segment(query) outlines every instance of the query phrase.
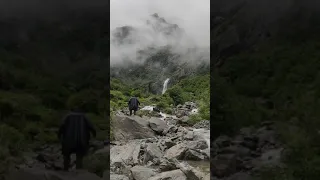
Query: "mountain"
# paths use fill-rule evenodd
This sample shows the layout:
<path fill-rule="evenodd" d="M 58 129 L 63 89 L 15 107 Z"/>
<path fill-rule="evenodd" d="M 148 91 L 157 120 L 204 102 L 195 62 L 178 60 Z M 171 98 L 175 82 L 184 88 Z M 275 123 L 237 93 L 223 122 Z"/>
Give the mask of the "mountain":
<path fill-rule="evenodd" d="M 214 92 L 212 98 L 211 122 L 212 128 L 217 129 L 217 134 L 232 134 L 242 127 L 247 126 L 257 126 L 264 121 L 275 121 L 278 135 L 287 148 L 283 158 L 286 168 L 265 169 L 260 175 L 262 179 L 314 179 L 320 172 L 317 168 L 319 160 L 319 140 L 318 128 L 320 122 L 317 108 L 319 101 L 319 75 L 318 71 L 320 66 L 318 49 L 320 36 L 318 32 L 320 28 L 320 15 L 316 1 L 301 1 L 297 0 L 279 1 L 253 1 L 249 0 L 241 1 L 215 1 L 212 17 L 213 22 L 212 30 L 213 34 L 211 44 L 214 50 L 213 55 L 214 68 L 211 75 L 211 91 Z"/>
<path fill-rule="evenodd" d="M 210 53 L 209 48 L 205 49 L 196 47 L 186 34 L 184 30 L 180 28 L 177 24 L 171 24 L 157 14 L 152 14 L 142 26 L 137 27 L 129 26 L 118 27 L 112 31 L 111 43 L 113 48 L 111 48 L 111 78 L 116 78 L 121 80 L 134 86 L 141 86 L 145 87 L 145 91 L 157 94 L 161 93 L 164 79 L 170 78 L 170 84 L 175 84 L 182 78 L 196 74 L 204 74 L 209 72 Z"/>

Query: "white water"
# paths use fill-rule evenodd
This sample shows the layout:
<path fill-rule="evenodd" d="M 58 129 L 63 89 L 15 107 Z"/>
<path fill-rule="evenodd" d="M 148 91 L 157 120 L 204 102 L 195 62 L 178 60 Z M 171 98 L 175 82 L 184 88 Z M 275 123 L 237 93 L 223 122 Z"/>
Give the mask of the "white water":
<path fill-rule="evenodd" d="M 164 94 L 166 92 L 168 83 L 170 79 L 168 77 L 164 82 L 163 87 L 162 94 Z"/>

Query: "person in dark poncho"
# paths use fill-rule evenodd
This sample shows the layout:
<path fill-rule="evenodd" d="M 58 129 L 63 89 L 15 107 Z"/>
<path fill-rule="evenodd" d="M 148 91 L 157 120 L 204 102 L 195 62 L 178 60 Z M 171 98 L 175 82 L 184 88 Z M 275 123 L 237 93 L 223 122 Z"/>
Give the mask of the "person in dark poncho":
<path fill-rule="evenodd" d="M 128 103 L 129 110 L 130 112 L 130 117 L 132 114 L 132 110 L 134 113 L 134 115 L 136 115 L 136 111 L 138 110 L 140 104 L 139 100 L 135 97 L 131 97 Z"/>
<path fill-rule="evenodd" d="M 77 107 L 71 112 L 65 116 L 61 125 L 58 133 L 58 137 L 61 143 L 62 147 L 62 152 L 64 159 L 64 171 L 68 171 L 70 164 L 70 158 L 71 154 L 76 153 L 76 168 L 80 170 L 83 166 L 83 158 L 88 152 L 89 148 L 90 132 L 96 138 L 96 131 L 91 123 L 81 111 Z"/>

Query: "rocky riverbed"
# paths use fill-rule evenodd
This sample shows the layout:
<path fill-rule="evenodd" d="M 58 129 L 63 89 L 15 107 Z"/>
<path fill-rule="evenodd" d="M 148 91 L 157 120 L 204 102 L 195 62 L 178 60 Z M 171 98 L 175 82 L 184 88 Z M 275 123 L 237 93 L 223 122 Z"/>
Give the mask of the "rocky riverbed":
<path fill-rule="evenodd" d="M 174 109 L 175 116 L 166 115 L 160 112 L 159 115 L 153 114 L 158 117 L 136 116 L 127 116 L 127 111 L 119 112 L 114 119 L 114 136 L 116 140 L 116 146 L 112 146 L 110 150 L 110 162 L 111 180 L 150 180 L 175 179 L 179 180 L 190 179 L 195 180 L 206 179 L 210 179 L 210 126 L 207 120 L 200 122 L 193 127 L 187 125 L 189 115 L 196 112 L 196 103 L 189 102 Z M 146 107 L 141 110 L 152 110 L 154 108 Z"/>
<path fill-rule="evenodd" d="M 257 172 L 266 167 L 273 167 L 280 168 L 285 166 L 281 161 L 284 151 L 284 145 L 279 142 L 274 123 L 272 122 L 264 122 L 258 127 L 247 127 L 240 129 L 238 133 L 232 137 L 222 135 L 210 141 L 210 123 L 206 120 L 201 121 L 192 126 L 188 124 L 189 115 L 197 112 L 195 103 L 187 103 L 174 109 L 174 115 L 169 115 L 158 112 L 149 107 L 144 108 L 151 112 L 146 116 L 128 116 L 127 111 L 119 111 L 113 119 L 113 132 L 116 145 L 105 146 L 103 142 L 97 141 L 92 141 L 91 154 L 97 157 L 90 164 L 104 173 L 99 176 L 86 170 L 79 171 L 74 169 L 74 156 L 72 163 L 73 167 L 70 172 L 62 172 L 62 157 L 60 151 L 60 147 L 55 145 L 47 145 L 33 150 L 33 152 L 26 154 L 26 161 L 9 174 L 8 180 L 32 179 L 47 180 L 90 180 L 108 179 L 115 180 L 208 180 L 211 179 L 217 180 L 257 180 Z M 99 165 L 102 163 L 108 163 L 111 169 Z M 109 163 L 109 155 L 110 153 L 110 164 Z"/>

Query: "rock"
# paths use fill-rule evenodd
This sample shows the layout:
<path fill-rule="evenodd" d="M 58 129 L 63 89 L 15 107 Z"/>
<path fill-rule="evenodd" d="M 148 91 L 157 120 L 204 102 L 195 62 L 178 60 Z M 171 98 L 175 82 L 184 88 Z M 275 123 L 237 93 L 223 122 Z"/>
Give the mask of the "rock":
<path fill-rule="evenodd" d="M 166 139 L 164 140 L 164 144 L 166 148 L 167 149 L 168 149 L 174 146 L 175 145 L 177 144 L 175 143 L 170 139 Z"/>
<path fill-rule="evenodd" d="M 146 162 L 151 161 L 156 158 L 159 159 L 163 156 L 162 152 L 161 151 L 157 145 L 152 143 L 148 143 L 146 149 L 144 160 L 144 163 L 148 163 Z"/>
<path fill-rule="evenodd" d="M 164 158 L 162 159 L 161 159 L 160 163 L 159 168 L 161 172 L 165 171 L 169 171 L 173 170 L 178 169 L 175 164 L 175 163 Z"/>
<path fill-rule="evenodd" d="M 185 153 L 187 150 L 188 149 L 185 144 L 181 143 L 182 144 L 178 144 L 172 147 L 166 151 L 164 157 L 168 159 L 177 158 L 175 159 L 180 159 L 184 157 Z"/>
<path fill-rule="evenodd" d="M 267 129 L 263 127 L 263 128 L 258 129 L 257 133 L 258 141 L 259 139 L 258 146 L 260 148 L 261 148 L 266 145 L 271 145 L 269 144 L 274 145 L 276 143 L 275 136 L 275 132 L 272 130 L 267 130 Z"/>
<path fill-rule="evenodd" d="M 250 156 L 251 152 L 250 149 L 247 148 L 242 146 L 231 146 L 223 148 L 218 151 L 219 154 L 235 154 L 240 157 L 243 157 Z"/>
<path fill-rule="evenodd" d="M 176 160 L 173 160 L 178 168 L 187 176 L 187 179 L 194 180 L 202 180 L 205 176 L 205 174 L 204 173 L 199 171 L 185 162 L 179 162 L 175 159 Z"/>
<path fill-rule="evenodd" d="M 86 171 L 65 172 L 56 171 L 52 171 L 41 169 L 34 168 L 30 168 L 28 169 L 22 169 L 15 171 L 10 172 L 7 178 L 5 179 L 12 180 L 19 180 L 23 179 L 24 180 L 101 180 L 101 178 L 94 174 Z"/>
<path fill-rule="evenodd" d="M 149 168 L 141 166 L 133 166 L 135 167 L 131 168 L 132 175 L 134 179 L 139 180 L 148 180 L 150 177 L 155 175 L 156 173 L 154 169 Z"/>
<path fill-rule="evenodd" d="M 123 146 L 117 146 L 111 147 L 110 152 L 110 164 L 112 165 L 115 163 L 122 164 L 120 163 L 130 164 L 130 163 L 134 164 L 138 164 L 138 159 L 140 151 L 141 143 L 142 142 L 137 141 L 133 141 Z"/>
<path fill-rule="evenodd" d="M 194 136 L 193 140 L 205 140 L 208 146 L 210 146 L 210 130 L 204 129 L 195 129 L 193 130 L 194 132 Z"/>
<path fill-rule="evenodd" d="M 188 147 L 192 149 L 202 149 L 200 150 L 207 149 L 208 147 L 207 142 L 204 140 L 199 140 L 197 141 L 189 141 L 184 143 L 188 146 L 186 147 Z"/>
<path fill-rule="evenodd" d="M 260 158 L 256 159 L 253 163 L 255 168 L 268 167 L 281 167 L 284 165 L 281 162 L 281 157 L 283 150 L 283 148 L 278 148 L 280 149 L 276 149 L 270 150 L 262 154 Z"/>
<path fill-rule="evenodd" d="M 220 148 L 226 147 L 230 145 L 231 143 L 231 139 L 229 137 L 225 136 L 219 136 L 214 142 L 214 144 L 218 146 Z"/>
<path fill-rule="evenodd" d="M 178 129 L 175 125 L 173 125 L 166 127 L 167 128 L 163 131 L 163 135 L 172 134 L 177 133 Z"/>
<path fill-rule="evenodd" d="M 209 158 L 204 154 L 201 153 L 201 152 L 189 149 L 185 152 L 184 159 L 187 160 L 196 160 L 194 161 L 200 160 L 204 160 Z"/>
<path fill-rule="evenodd" d="M 203 121 L 198 122 L 192 126 L 194 127 L 192 128 L 200 129 L 201 128 L 210 129 L 210 121 L 206 120 L 201 120 Z"/>
<path fill-rule="evenodd" d="M 185 140 L 192 140 L 194 136 L 194 132 L 192 131 L 188 131 L 186 135 L 184 137 Z"/>
<path fill-rule="evenodd" d="M 127 117 L 129 116 L 116 115 L 114 118 L 113 124 L 113 128 L 114 138 L 116 141 L 124 140 L 141 139 L 146 138 L 150 138 L 155 136 L 155 134 L 153 130 L 149 128 L 149 122 L 137 116 L 133 116 Z"/>
<path fill-rule="evenodd" d="M 152 117 L 148 120 L 149 124 L 149 127 L 158 134 L 162 134 L 165 129 L 167 128 L 167 124 L 161 119 L 153 117 Z"/>
<path fill-rule="evenodd" d="M 239 134 L 246 137 L 248 136 L 252 136 L 254 132 L 254 131 L 253 127 L 244 127 L 246 128 L 242 128 L 241 127 L 240 132 Z"/>
<path fill-rule="evenodd" d="M 114 174 L 110 174 L 110 180 L 129 180 L 129 178 L 127 176 L 123 175 Z M 104 179 L 107 180 L 107 179 L 108 178 Z"/>
<path fill-rule="evenodd" d="M 187 115 L 186 110 L 177 110 L 175 114 L 177 118 L 180 118 Z"/>
<path fill-rule="evenodd" d="M 177 120 L 177 124 L 186 125 L 188 125 L 189 121 L 189 116 L 183 116 L 178 118 L 181 118 Z"/>
<path fill-rule="evenodd" d="M 212 164 L 211 168 L 212 170 L 212 174 L 215 176 L 219 177 L 223 177 L 228 176 L 236 172 L 237 162 L 236 155 L 231 155 L 227 154 L 229 155 L 218 155 L 213 159 L 211 164 Z"/>
<path fill-rule="evenodd" d="M 204 180 L 211 180 L 211 176 L 209 172 L 207 175 L 206 173 L 206 177 L 205 175 Z"/>
<path fill-rule="evenodd" d="M 187 178 L 185 174 L 180 170 L 174 170 L 172 171 L 168 171 L 160 173 L 148 179 L 149 180 L 187 180 Z"/>

